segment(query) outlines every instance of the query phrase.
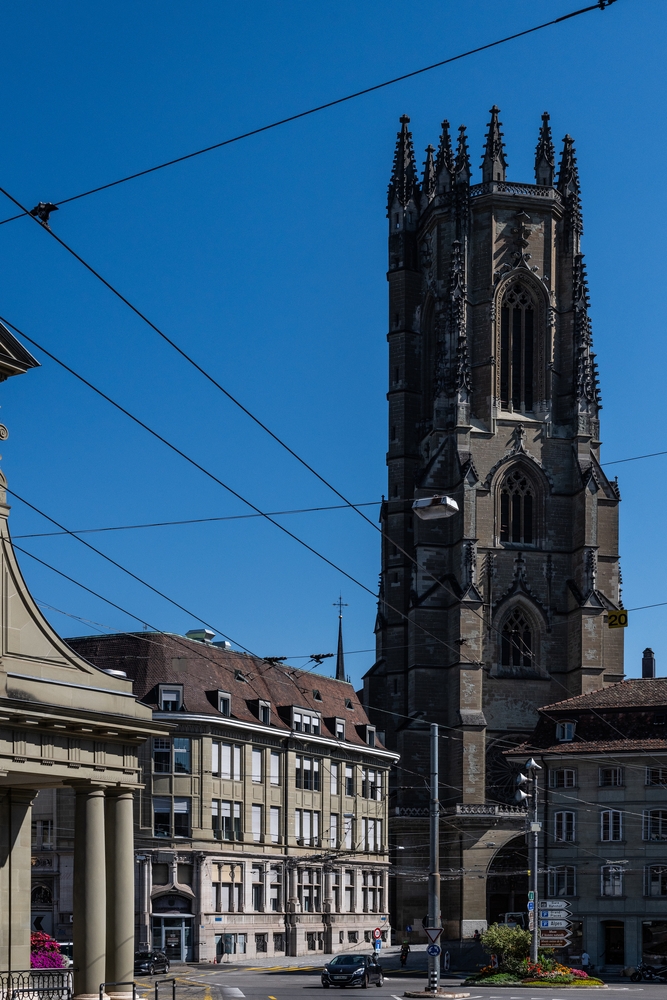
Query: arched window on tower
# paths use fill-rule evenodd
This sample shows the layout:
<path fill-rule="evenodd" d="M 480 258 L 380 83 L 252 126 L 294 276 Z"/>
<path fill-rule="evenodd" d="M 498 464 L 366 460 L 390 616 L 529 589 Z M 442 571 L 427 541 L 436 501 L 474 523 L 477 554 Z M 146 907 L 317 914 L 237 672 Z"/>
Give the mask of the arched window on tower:
<path fill-rule="evenodd" d="M 500 541 L 528 544 L 534 544 L 534 497 L 531 482 L 521 469 L 514 469 L 505 479 L 500 490 Z"/>
<path fill-rule="evenodd" d="M 532 298 L 522 283 L 513 283 L 507 290 L 503 298 L 501 308 L 500 355 L 500 385 L 501 407 L 521 412 L 533 411 L 534 402 L 534 358 L 535 310 Z"/>
<path fill-rule="evenodd" d="M 501 632 L 501 666 L 506 667 L 533 667 L 533 639 L 532 630 L 528 620 L 521 608 L 515 608 L 503 624 Z"/>

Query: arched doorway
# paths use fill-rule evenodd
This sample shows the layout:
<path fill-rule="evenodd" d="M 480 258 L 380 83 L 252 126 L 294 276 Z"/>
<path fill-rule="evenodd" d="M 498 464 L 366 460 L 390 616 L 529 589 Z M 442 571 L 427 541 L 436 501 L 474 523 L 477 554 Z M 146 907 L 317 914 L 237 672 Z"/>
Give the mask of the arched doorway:
<path fill-rule="evenodd" d="M 514 838 L 495 853 L 488 868 L 487 887 L 487 918 L 488 924 L 504 921 L 506 912 L 527 912 L 528 890 L 528 853 L 525 839 L 522 835 Z"/>

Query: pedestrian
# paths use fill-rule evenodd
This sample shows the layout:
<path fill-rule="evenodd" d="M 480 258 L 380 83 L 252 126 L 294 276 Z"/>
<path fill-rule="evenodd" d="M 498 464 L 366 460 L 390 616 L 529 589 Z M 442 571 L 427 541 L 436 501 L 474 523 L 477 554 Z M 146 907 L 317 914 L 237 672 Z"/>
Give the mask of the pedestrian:
<path fill-rule="evenodd" d="M 591 967 L 590 956 L 587 951 L 583 950 L 581 958 L 581 962 L 582 970 L 587 973 L 589 972 Z"/>
<path fill-rule="evenodd" d="M 402 945 L 400 955 L 400 961 L 401 967 L 405 967 L 407 960 L 408 955 L 410 952 L 410 947 L 409 943 L 406 939 Z"/>
<path fill-rule="evenodd" d="M 479 943 L 481 939 L 481 937 L 480 933 L 478 929 L 475 929 L 473 937 L 473 939 L 475 943 Z"/>

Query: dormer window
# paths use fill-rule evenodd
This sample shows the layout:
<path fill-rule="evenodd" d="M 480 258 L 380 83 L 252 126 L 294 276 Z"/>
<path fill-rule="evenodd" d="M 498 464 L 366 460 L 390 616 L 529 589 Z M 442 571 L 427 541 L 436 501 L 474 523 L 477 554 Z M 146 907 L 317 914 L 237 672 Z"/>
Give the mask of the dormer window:
<path fill-rule="evenodd" d="M 173 712 L 180 711 L 183 707 L 183 689 L 182 685 L 159 685 L 159 707 L 162 712 Z"/>
<path fill-rule="evenodd" d="M 345 740 L 345 720 L 337 718 L 335 719 L 334 730 L 336 739 Z"/>
<path fill-rule="evenodd" d="M 571 721 L 557 722 L 556 729 L 556 739 L 560 742 L 570 742 L 573 740 L 575 731 L 576 723 Z"/>
<path fill-rule="evenodd" d="M 370 726 L 366 726 L 365 736 L 367 745 L 371 747 L 375 747 L 376 739 L 376 732 L 375 727 Z"/>
<path fill-rule="evenodd" d="M 270 702 L 259 700 L 259 709 L 258 714 L 260 722 L 264 725 L 269 726 L 271 723 L 271 707 Z"/>
<path fill-rule="evenodd" d="M 227 717 L 231 717 L 231 696 L 228 692 L 218 691 L 218 709 L 221 715 Z"/>
<path fill-rule="evenodd" d="M 247 682 L 245 676 L 241 670 L 237 669 L 235 672 L 235 680 L 240 682 L 245 683 Z"/>
<path fill-rule="evenodd" d="M 319 735 L 321 730 L 319 715 L 301 710 L 293 709 L 292 718 L 292 729 L 296 732 L 300 732 Z"/>
<path fill-rule="evenodd" d="M 349 710 L 354 710 L 354 707 L 352 703 L 351 699 L 347 698 L 345 700 L 345 708 Z"/>
<path fill-rule="evenodd" d="M 313 689 L 313 699 L 318 701 L 322 701 L 322 697 L 320 691 L 317 689 Z"/>

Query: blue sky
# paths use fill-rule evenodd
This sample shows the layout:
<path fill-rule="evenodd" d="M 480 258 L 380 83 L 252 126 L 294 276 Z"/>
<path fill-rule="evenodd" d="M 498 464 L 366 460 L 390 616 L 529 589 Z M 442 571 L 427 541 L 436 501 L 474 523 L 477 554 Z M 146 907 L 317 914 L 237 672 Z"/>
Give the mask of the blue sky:
<path fill-rule="evenodd" d="M 443 118 L 468 125 L 473 164 L 478 167 L 490 105 L 501 106 L 510 180 L 530 181 L 541 111 L 549 109 L 556 138 L 575 136 L 582 180 L 587 261 L 602 388 L 604 461 L 667 449 L 664 380 L 665 65 L 667 10 L 664 0 L 618 0 L 614 5 L 254 138 L 64 207 L 52 219 L 56 231 L 355 503 L 378 500 L 386 484 L 386 191 L 399 115 L 410 114 L 420 163 Z M 25 204 L 64 197 L 573 10 L 578 3 L 474 0 L 256 3 L 144 1 L 55 4 L 27 1 L 2 7 L 0 184 Z M 264 435 L 31 221 L 0 225 L 0 313 L 57 354 L 262 509 L 280 510 L 338 503 L 334 496 Z M 11 489 L 71 528 L 241 514 L 245 506 L 175 456 L 46 359 L 42 368 L 1 386 L 2 418 L 10 430 L 2 465 Z M 87 536 L 91 542 L 249 649 L 263 654 L 292 656 L 335 650 L 337 596 L 343 590 L 347 650 L 372 650 L 375 600 L 267 523 L 255 519 Z M 607 468 L 620 479 L 624 597 L 628 608 L 667 600 L 664 506 L 667 456 Z M 19 544 L 162 630 L 184 632 L 197 623 L 68 538 L 30 539 Z M 286 516 L 281 522 L 374 590 L 379 568 L 379 535 L 350 510 Z M 129 618 L 21 555 L 27 582 L 62 635 L 93 631 L 68 613 L 120 630 L 139 627 Z M 666 607 L 635 612 L 626 633 L 626 670 L 636 676 L 644 646 L 656 649 L 659 673 L 667 673 Z M 10 524 L 14 535 L 49 530 L 49 525 L 14 499 Z M 356 682 L 373 661 L 372 651 L 348 656 L 348 670 Z M 0 216 L 15 214 L 8 201 Z"/>

